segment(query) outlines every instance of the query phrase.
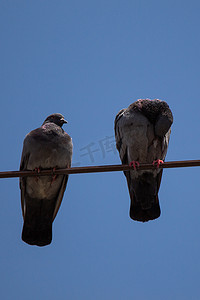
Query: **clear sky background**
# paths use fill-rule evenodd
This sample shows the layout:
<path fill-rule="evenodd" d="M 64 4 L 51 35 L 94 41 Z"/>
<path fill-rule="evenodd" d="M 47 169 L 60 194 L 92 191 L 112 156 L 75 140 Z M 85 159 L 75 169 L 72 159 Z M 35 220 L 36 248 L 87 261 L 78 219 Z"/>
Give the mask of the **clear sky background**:
<path fill-rule="evenodd" d="M 20 161 L 23 141 L 26 134 L 39 126 L 50 113 L 61 112 L 69 122 L 63 127 L 73 138 L 74 149 L 73 166 L 117 164 L 121 161 L 114 147 L 113 121 L 118 111 L 140 98 L 159 98 L 167 101 L 174 115 L 174 120 L 167 160 L 199 159 L 200 145 L 199 135 L 200 121 L 199 115 L 200 63 L 200 1 L 156 0 L 100 1 L 90 0 L 28 1 L 0 0 L 0 96 L 1 114 L 0 121 L 1 131 L 0 170 L 18 170 Z M 21 241 L 22 219 L 18 179 L 0 179 L 1 200 L 0 219 L 0 298 L 6 300 L 20 299 L 25 300 L 66 300 L 120 300 L 199 299 L 200 289 L 199 281 L 200 271 L 200 221 L 199 168 L 165 169 L 159 194 L 162 212 L 160 219 L 143 224 L 129 219 L 129 196 L 125 178 L 122 172 L 70 176 L 67 189 L 59 212 L 53 226 L 53 241 L 51 245 L 43 248 L 27 245 Z"/>

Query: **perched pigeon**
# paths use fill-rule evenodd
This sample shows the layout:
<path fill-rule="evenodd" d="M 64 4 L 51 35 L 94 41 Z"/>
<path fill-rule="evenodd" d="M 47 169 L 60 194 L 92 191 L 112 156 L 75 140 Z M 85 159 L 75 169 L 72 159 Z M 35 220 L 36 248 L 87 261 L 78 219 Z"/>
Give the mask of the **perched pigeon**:
<path fill-rule="evenodd" d="M 173 118 L 172 113 L 167 103 L 164 101 L 158 100 L 140 99 L 133 103 L 126 109 L 120 110 L 115 119 L 115 130 L 116 146 L 119 152 L 122 164 L 128 164 L 134 166 L 134 171 L 125 171 L 124 173 L 126 177 L 131 201 L 130 210 L 130 217 L 135 220 L 144 222 L 158 218 L 160 215 L 160 209 L 158 195 L 162 174 L 162 169 L 159 169 L 159 164 L 164 162 L 167 151 L 171 130 L 170 128 L 173 122 Z M 152 163 L 158 167 L 153 170 L 138 170 L 139 163 Z"/>
<path fill-rule="evenodd" d="M 52 225 L 60 206 L 68 180 L 68 175 L 61 175 L 55 176 L 50 176 L 24 177 L 20 178 L 21 200 L 22 211 L 24 222 L 22 233 L 22 240 L 31 245 L 44 246 L 50 244 L 52 239 Z M 21 159 L 20 170 L 34 170 L 39 173 L 41 169 L 48 169 L 55 170 L 55 168 L 66 168 L 71 166 L 72 152 L 73 145 L 71 137 L 62 129 L 62 125 L 67 122 L 61 114 L 56 113 L 47 117 L 42 126 L 32 131 L 25 137 Z"/>

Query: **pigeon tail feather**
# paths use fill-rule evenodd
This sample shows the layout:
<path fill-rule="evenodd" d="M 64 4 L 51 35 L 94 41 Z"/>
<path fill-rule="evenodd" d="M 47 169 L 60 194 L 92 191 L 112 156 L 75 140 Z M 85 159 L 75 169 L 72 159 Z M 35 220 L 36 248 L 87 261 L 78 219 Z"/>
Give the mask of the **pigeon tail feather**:
<path fill-rule="evenodd" d="M 22 240 L 25 242 L 30 245 L 45 246 L 50 244 L 52 240 L 52 224 L 50 224 L 46 225 L 43 229 L 35 228 L 34 228 L 31 226 L 30 226 L 24 222 L 22 233 Z"/>
<path fill-rule="evenodd" d="M 42 199 L 42 200 L 28 198 L 27 196 L 26 201 L 26 207 L 25 212 L 24 223 L 22 233 L 22 240 L 27 243 L 31 245 L 44 246 L 50 244 L 52 240 L 52 230 L 53 214 L 55 206 L 55 201 L 53 200 Z"/>
<path fill-rule="evenodd" d="M 134 220 L 145 222 L 151 220 L 158 218 L 160 215 L 160 208 L 158 196 L 159 184 L 158 184 L 160 180 L 157 178 L 162 176 L 162 171 L 155 177 L 154 178 L 153 174 L 145 172 L 136 179 L 134 181 L 132 180 L 128 180 L 129 185 L 129 189 L 131 201 L 130 212 L 130 217 Z"/>
<path fill-rule="evenodd" d="M 160 216 L 161 212 L 160 207 L 158 200 L 158 196 L 156 196 L 155 203 L 153 203 L 151 207 L 147 209 L 143 209 L 141 205 L 141 203 L 134 203 L 132 201 L 130 208 L 130 217 L 134 220 L 136 221 L 147 222 L 147 221 L 156 219 Z"/>

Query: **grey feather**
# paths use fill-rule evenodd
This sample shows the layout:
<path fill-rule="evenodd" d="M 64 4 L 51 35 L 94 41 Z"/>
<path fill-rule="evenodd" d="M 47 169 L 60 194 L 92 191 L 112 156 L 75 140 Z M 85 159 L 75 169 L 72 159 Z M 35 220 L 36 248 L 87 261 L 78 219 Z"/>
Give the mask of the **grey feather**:
<path fill-rule="evenodd" d="M 60 206 L 66 187 L 68 179 L 68 175 L 59 175 L 52 179 L 52 176 L 24 177 L 20 178 L 21 200 L 22 212 L 24 223 L 22 233 L 22 240 L 29 244 L 33 245 L 44 246 L 50 244 L 52 239 L 52 225 Z M 73 146 L 71 137 L 62 129 L 62 125 L 66 122 L 61 114 L 53 114 L 46 119 L 42 126 L 32 131 L 25 137 L 20 166 L 20 170 L 50 169 L 57 168 L 66 168 L 71 166 L 72 154 L 72 150 Z"/>
<path fill-rule="evenodd" d="M 131 161 L 137 161 L 140 163 L 151 163 L 156 160 L 159 159 L 164 161 L 167 151 L 173 118 L 172 113 L 168 105 L 165 101 L 157 100 L 141 99 L 131 104 L 127 109 L 120 110 L 115 119 L 115 130 L 116 146 L 118 150 L 122 164 L 130 164 Z M 154 219 L 160 216 L 160 209 L 158 195 L 162 174 L 162 169 L 154 169 L 156 170 L 140 171 L 125 171 L 124 173 L 126 177 L 131 200 L 130 215 L 132 219 L 143 222 Z"/>

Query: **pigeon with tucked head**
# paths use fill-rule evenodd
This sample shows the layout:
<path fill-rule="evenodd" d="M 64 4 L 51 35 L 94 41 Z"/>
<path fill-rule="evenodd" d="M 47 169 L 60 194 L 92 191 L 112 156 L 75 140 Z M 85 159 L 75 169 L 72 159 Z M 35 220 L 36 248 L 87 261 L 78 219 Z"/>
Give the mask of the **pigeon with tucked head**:
<path fill-rule="evenodd" d="M 122 164 L 128 164 L 133 166 L 133 170 L 124 172 L 126 177 L 131 201 L 130 210 L 130 217 L 134 220 L 144 222 L 158 218 L 160 215 L 160 208 L 158 195 L 162 174 L 162 170 L 158 166 L 163 163 L 167 152 L 173 119 L 172 113 L 167 103 L 157 99 L 152 100 L 148 99 L 140 99 L 133 103 L 126 109 L 120 110 L 115 119 L 115 130 L 116 146 L 119 152 Z M 154 170 L 139 170 L 139 163 L 152 163 L 156 166 Z"/>

